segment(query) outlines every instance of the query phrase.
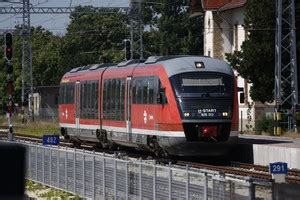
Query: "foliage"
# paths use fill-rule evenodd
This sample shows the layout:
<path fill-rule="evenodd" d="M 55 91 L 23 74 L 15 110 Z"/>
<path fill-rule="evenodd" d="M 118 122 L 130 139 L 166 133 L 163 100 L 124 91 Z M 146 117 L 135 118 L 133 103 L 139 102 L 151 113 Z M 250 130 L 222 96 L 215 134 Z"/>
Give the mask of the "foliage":
<path fill-rule="evenodd" d="M 275 1 L 263 0 L 249 0 L 247 3 L 245 17 L 245 28 L 249 33 L 246 40 L 244 42 L 241 47 L 241 51 L 236 51 L 232 54 L 227 54 L 227 59 L 243 78 L 245 78 L 250 81 L 253 85 L 250 90 L 250 94 L 253 100 L 257 101 L 266 102 L 266 101 L 270 102 L 273 100 L 274 78 L 274 66 L 275 62 L 274 58 L 275 46 L 274 42 L 275 40 L 275 21 L 276 17 L 275 12 Z"/>
<path fill-rule="evenodd" d="M 148 46 L 157 47 L 156 52 L 151 54 L 167 55 L 188 54 L 192 54 L 197 55 L 202 54 L 203 48 L 202 21 L 202 17 L 190 18 L 190 8 L 185 0 L 163 0 L 159 3 L 153 4 L 147 4 L 145 10 L 145 22 L 148 23 L 151 28 L 151 31 L 156 34 L 156 40 L 147 40 L 145 50 L 151 52 L 148 48 Z"/>
<path fill-rule="evenodd" d="M 15 129 L 15 132 L 26 135 L 38 136 L 42 136 L 45 134 L 55 134 L 59 135 L 60 131 L 58 125 L 59 124 L 55 124 L 48 122 L 34 122 L 32 123 L 31 123 L 24 125 L 17 126 Z"/>
<path fill-rule="evenodd" d="M 271 118 L 269 118 L 264 116 L 260 119 L 256 120 L 255 125 L 255 130 L 256 134 L 258 134 L 267 133 L 271 135 L 273 134 L 274 120 Z"/>
<path fill-rule="evenodd" d="M 30 180 L 26 180 L 26 190 L 36 193 L 38 197 L 42 198 L 51 199 L 56 199 L 54 198 L 63 199 L 71 199 L 78 200 L 83 199 L 78 196 L 75 196 L 69 193 L 59 190 L 51 188 L 48 187 L 38 183 L 36 183 Z"/>
<path fill-rule="evenodd" d="M 124 56 L 123 50 L 123 40 L 127 38 L 129 34 L 129 30 L 128 27 L 124 21 L 124 17 L 122 13 L 102 14 L 97 11 L 93 12 L 91 7 L 78 7 L 75 12 L 70 15 L 71 22 L 67 29 L 67 32 L 65 36 L 62 50 L 64 57 L 64 66 L 71 67 L 102 62 L 104 61 L 109 62 L 118 62 L 122 60 Z"/>
<path fill-rule="evenodd" d="M 70 17 L 71 21 L 64 36 L 58 36 L 40 26 L 31 28 L 31 33 L 33 76 L 33 86 L 45 86 L 58 85 L 62 76 L 72 68 L 89 64 L 107 62 L 121 62 L 124 58 L 124 54 L 123 50 L 124 46 L 123 39 L 130 38 L 129 29 L 129 23 L 127 14 L 120 12 L 103 14 L 88 5 L 87 7 L 77 7 Z M 145 15 L 144 20 L 146 24 L 144 28 L 144 51 L 146 57 L 153 55 L 186 54 L 201 54 L 202 50 L 202 23 L 201 18 L 189 18 L 190 13 L 189 7 L 184 0 L 162 0 L 161 3 L 149 4 L 147 3 L 144 10 Z M 14 83 L 15 87 L 14 98 L 14 103 L 21 103 L 21 86 L 22 52 L 21 27 L 16 25 L 13 35 L 13 44 L 14 54 L 12 62 L 14 66 Z M 7 101 L 6 80 L 6 70 L 0 70 L 0 105 L 2 110 Z M 5 69 L 3 54 L 3 48 L 0 48 L 0 68 Z M 0 40 L 0 45 L 3 46 L 3 40 Z"/>
<path fill-rule="evenodd" d="M 263 102 L 272 102 L 274 98 L 274 90 L 275 52 L 276 12 L 276 7 L 275 5 L 276 1 L 262 0 L 248 0 L 245 12 L 245 28 L 248 32 L 246 40 L 241 47 L 241 51 L 236 51 L 232 54 L 226 54 L 226 58 L 242 77 L 246 79 L 253 84 L 252 88 L 250 90 L 250 95 L 253 100 Z M 300 2 L 295 0 L 296 6 L 296 24 L 300 23 L 299 13 L 300 15 Z M 300 30 L 296 28 L 297 44 L 297 50 L 300 51 Z M 297 60 L 300 60 L 300 54 L 297 52 Z M 298 77 L 300 73 L 298 69 Z M 298 80 L 298 88 L 300 84 Z"/>
<path fill-rule="evenodd" d="M 38 121 L 30 122 L 32 123 L 23 124 L 21 118 L 19 117 L 14 117 L 13 120 L 13 129 L 15 133 L 20 134 L 35 136 L 41 137 L 42 136 L 45 134 L 55 134 L 59 135 L 60 133 L 60 131 L 58 123 L 48 122 Z M 0 116 L 0 126 L 7 127 L 8 127 L 7 122 L 6 116 L 4 115 Z"/>

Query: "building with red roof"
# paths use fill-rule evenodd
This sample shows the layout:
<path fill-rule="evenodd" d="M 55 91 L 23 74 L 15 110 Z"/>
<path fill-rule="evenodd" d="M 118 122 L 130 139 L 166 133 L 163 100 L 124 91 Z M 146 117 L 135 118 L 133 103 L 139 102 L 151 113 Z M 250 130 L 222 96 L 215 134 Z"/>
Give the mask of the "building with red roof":
<path fill-rule="evenodd" d="M 226 53 L 232 53 L 235 51 L 240 51 L 242 43 L 247 38 L 247 33 L 243 27 L 245 15 L 244 14 L 247 3 L 247 0 L 191 0 L 192 12 L 191 18 L 200 14 L 204 16 L 204 55 L 219 59 L 226 60 Z M 255 119 L 261 116 L 261 114 L 265 113 L 267 109 L 272 109 L 267 106 L 253 101 L 250 97 L 249 93 L 251 85 L 248 81 L 239 76 L 237 71 L 236 73 L 239 87 L 240 88 L 239 97 L 239 109 L 243 126 L 243 130 L 253 128 Z"/>

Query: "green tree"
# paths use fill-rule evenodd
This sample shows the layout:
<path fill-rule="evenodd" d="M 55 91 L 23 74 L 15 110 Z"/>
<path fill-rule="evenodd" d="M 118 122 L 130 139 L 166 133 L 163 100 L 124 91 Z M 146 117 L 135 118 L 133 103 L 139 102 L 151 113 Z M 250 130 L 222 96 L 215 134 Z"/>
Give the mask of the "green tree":
<path fill-rule="evenodd" d="M 65 36 L 62 51 L 64 58 L 63 62 L 65 66 L 69 67 L 69 69 L 76 66 L 80 66 L 93 63 L 98 63 L 103 61 L 103 59 L 114 62 L 123 60 L 124 54 L 122 50 L 124 46 L 122 41 L 128 37 L 129 33 L 128 25 L 124 22 L 124 14 L 120 13 L 103 14 L 99 11 L 95 11 L 92 7 L 79 7 L 70 15 L 71 22 L 67 29 L 67 32 Z"/>
<path fill-rule="evenodd" d="M 145 34 L 146 47 L 145 45 L 146 52 L 149 52 L 153 54 L 166 55 L 194 54 L 197 55 L 202 54 L 203 50 L 203 24 L 202 17 L 190 18 L 190 8 L 186 0 L 162 0 L 158 3 L 152 4 L 145 4 L 145 14 L 144 21 L 150 28 L 150 33 Z M 147 36 L 151 36 L 148 39 Z"/>
<path fill-rule="evenodd" d="M 263 0 L 248 0 L 245 12 L 245 28 L 248 33 L 247 37 L 241 47 L 241 51 L 236 51 L 232 54 L 226 54 L 227 59 L 243 78 L 246 78 L 253 85 L 250 91 L 250 95 L 253 100 L 263 102 L 272 102 L 274 99 L 275 55 L 276 14 L 276 8 L 275 1 Z M 296 14 L 297 24 L 300 24 L 299 17 L 300 3 L 296 1 L 297 10 Z M 298 40 L 297 47 L 298 53 L 299 51 L 299 39 L 300 33 L 297 29 L 297 36 Z M 298 61 L 299 59 L 299 53 L 298 54 Z"/>
<path fill-rule="evenodd" d="M 62 38 L 55 36 L 50 32 L 41 27 L 37 27 L 32 29 L 32 43 L 33 61 L 32 59 L 33 64 L 33 68 L 34 86 L 41 86 L 58 85 L 61 77 L 65 72 L 61 65 L 63 56 L 61 53 L 61 48 Z"/>
<path fill-rule="evenodd" d="M 275 21 L 276 17 L 275 8 L 275 1 L 263 0 L 248 0 L 245 12 L 245 28 L 248 32 L 247 38 L 241 46 L 241 51 L 236 51 L 232 54 L 227 54 L 227 59 L 243 78 L 245 78 L 251 82 L 252 86 L 250 90 L 250 95 L 253 100 L 264 102 L 273 100 L 274 78 L 274 66 L 275 62 L 274 58 L 275 46 L 274 42 L 275 40 Z"/>

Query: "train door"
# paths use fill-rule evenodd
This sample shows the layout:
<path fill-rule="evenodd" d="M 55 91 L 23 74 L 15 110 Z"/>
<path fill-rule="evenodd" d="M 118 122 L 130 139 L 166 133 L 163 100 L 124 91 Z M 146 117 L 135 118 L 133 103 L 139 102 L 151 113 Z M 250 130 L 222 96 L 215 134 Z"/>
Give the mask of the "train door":
<path fill-rule="evenodd" d="M 79 135 L 80 133 L 80 125 L 79 121 L 80 117 L 80 82 L 78 81 L 76 81 L 75 86 L 75 123 L 76 131 L 76 135 Z"/>
<path fill-rule="evenodd" d="M 132 77 L 127 77 L 126 80 L 126 94 L 125 99 L 126 97 L 125 106 L 125 111 L 126 115 L 125 118 L 126 122 L 126 126 L 127 138 L 128 142 L 130 142 L 132 141 L 132 137 L 131 116 L 131 85 Z"/>

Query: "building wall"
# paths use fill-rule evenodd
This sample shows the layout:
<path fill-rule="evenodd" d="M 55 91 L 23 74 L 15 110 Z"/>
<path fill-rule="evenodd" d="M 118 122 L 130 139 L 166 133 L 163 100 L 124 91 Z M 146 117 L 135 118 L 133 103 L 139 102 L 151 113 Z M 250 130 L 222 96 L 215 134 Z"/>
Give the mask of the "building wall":
<path fill-rule="evenodd" d="M 204 17 L 204 55 L 211 56 L 212 58 L 214 54 L 213 43 L 214 29 L 214 23 L 211 11 L 206 11 Z"/>
<path fill-rule="evenodd" d="M 214 11 L 206 11 L 204 18 L 204 55 L 210 56 L 219 59 L 226 60 L 226 53 L 232 53 L 237 50 L 241 50 L 241 46 L 246 37 L 246 32 L 243 27 L 244 21 L 244 8 L 236 8 L 238 9 L 233 9 L 222 12 Z M 237 71 L 235 71 L 239 88 L 243 90 L 239 92 L 238 97 L 239 104 L 240 124 L 240 130 L 245 130 L 254 128 L 255 114 L 255 104 L 250 97 L 249 93 L 251 85 L 244 79 L 238 75 Z"/>

